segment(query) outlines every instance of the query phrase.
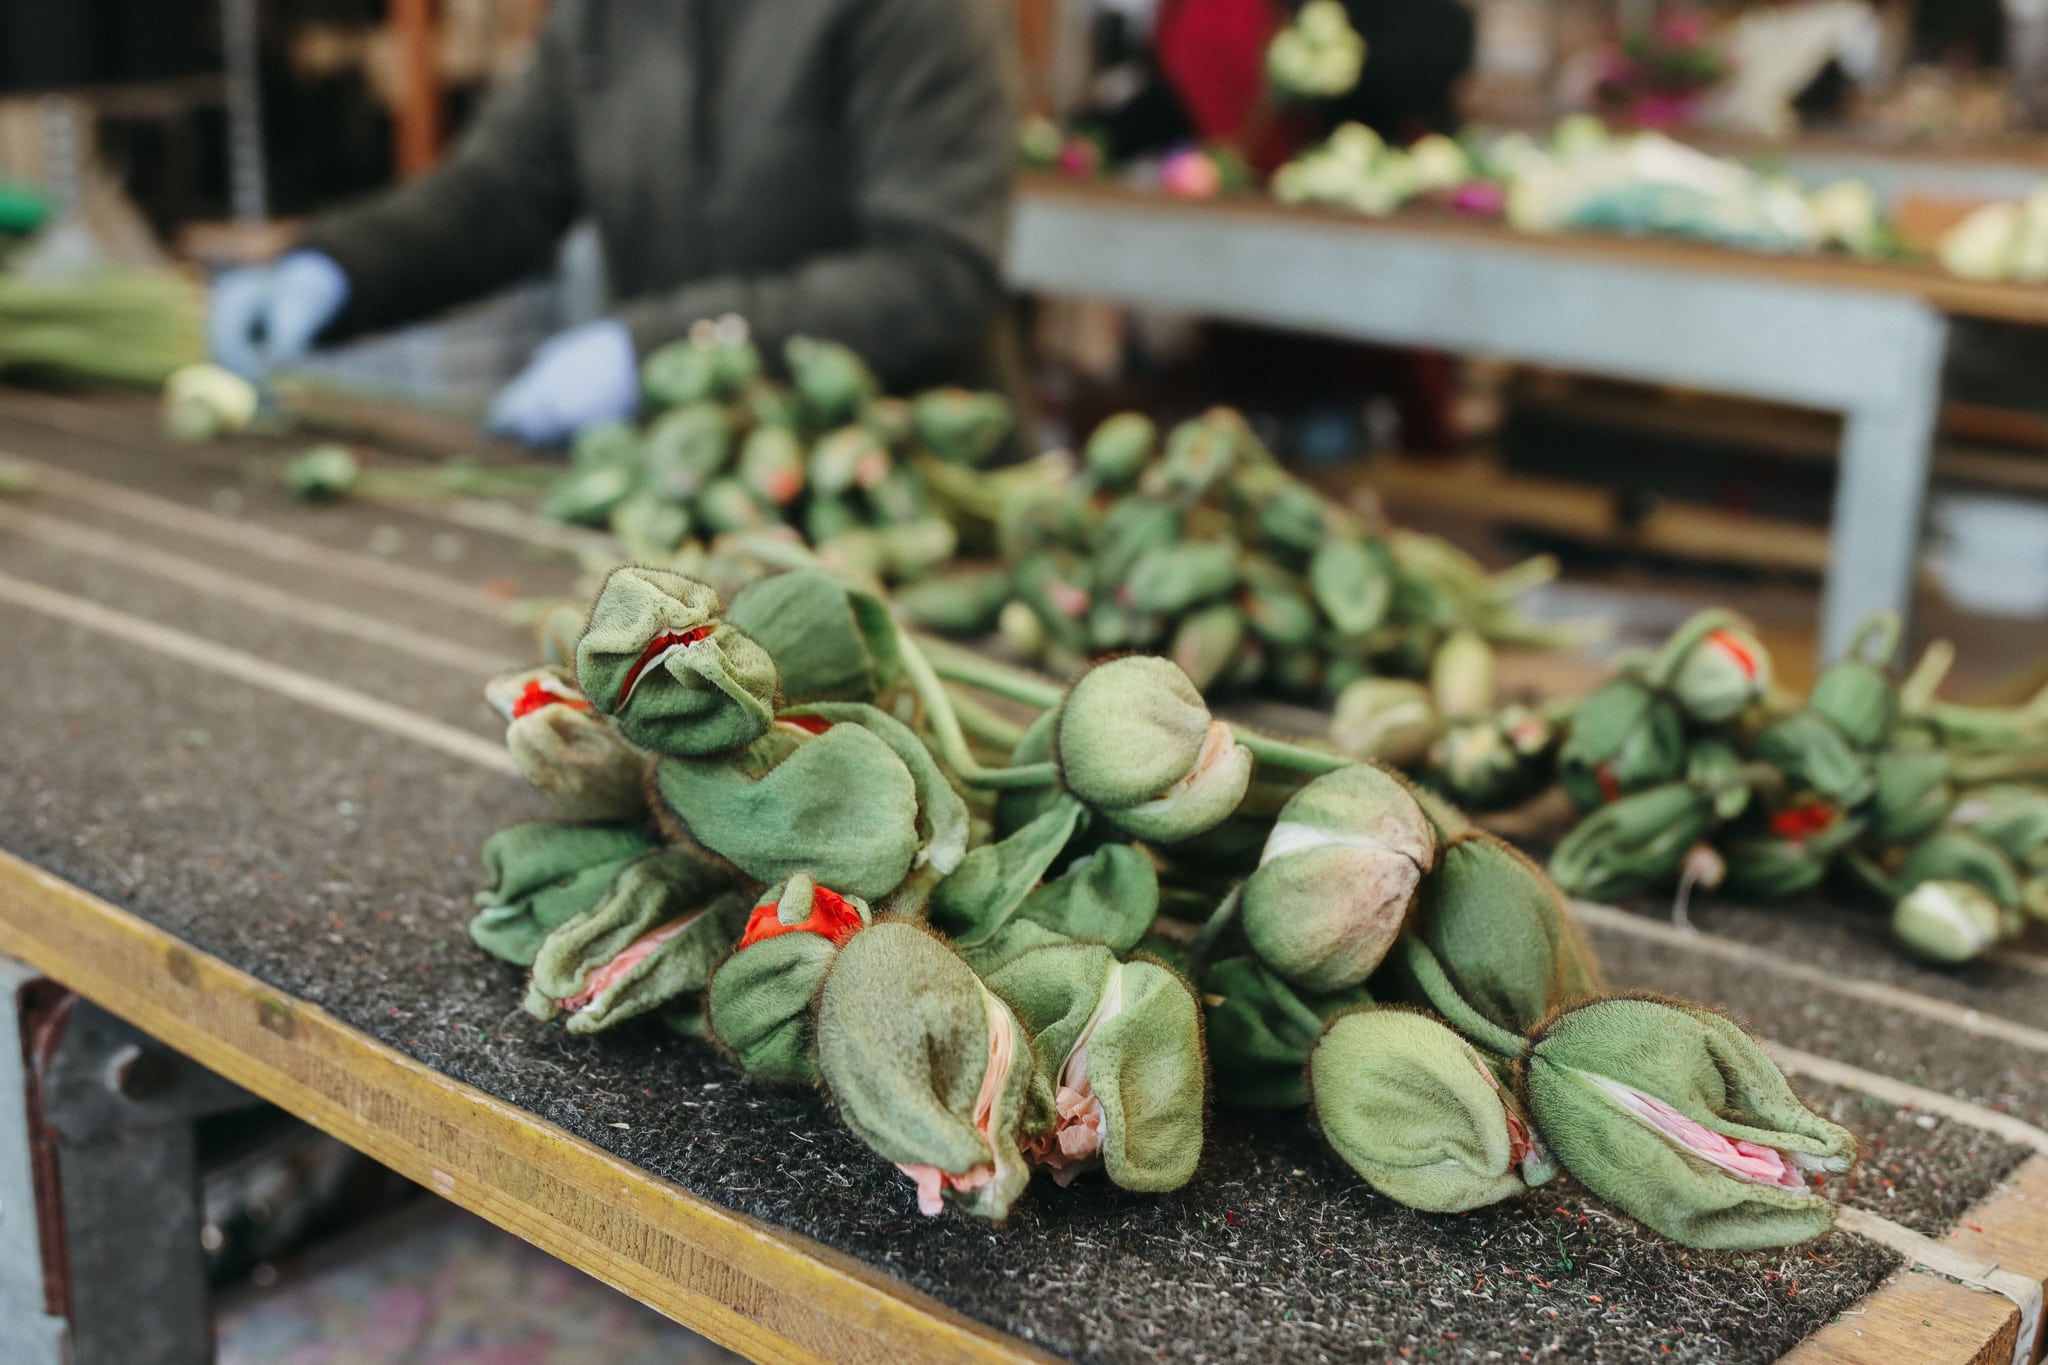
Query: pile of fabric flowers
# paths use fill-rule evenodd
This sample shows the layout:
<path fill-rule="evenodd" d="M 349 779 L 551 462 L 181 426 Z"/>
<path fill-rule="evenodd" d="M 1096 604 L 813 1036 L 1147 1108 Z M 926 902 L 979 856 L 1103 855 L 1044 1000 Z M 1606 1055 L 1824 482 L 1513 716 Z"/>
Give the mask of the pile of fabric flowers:
<path fill-rule="evenodd" d="M 581 626 L 546 665 L 490 684 L 516 763 L 567 819 L 506 828 L 488 842 L 474 939 L 528 972 L 527 1009 L 585 1035 L 649 1014 L 709 1039 L 762 1082 L 817 1087 L 854 1135 L 906 1176 L 920 1207 L 1002 1218 L 1038 1170 L 1064 1185 L 1094 1172 L 1128 1191 L 1177 1189 L 1201 1161 L 1209 1102 L 1311 1113 L 1335 1152 L 1383 1194 L 1418 1208 L 1457 1212 L 1516 1197 L 1564 1172 L 1656 1230 L 1700 1248 L 1779 1245 L 1819 1235 L 1834 1216 L 1806 1173 L 1850 1166 L 1854 1139 L 1804 1106 L 1755 1042 L 1720 1014 L 1675 1002 L 1607 996 L 1556 890 L 1534 865 L 1386 770 L 1219 722 L 1185 673 L 1164 659 L 1129 655 L 1091 666 L 1065 689 L 903 630 L 879 593 L 817 568 L 759 579 L 726 602 L 697 579 L 627 565 L 609 574 Z"/>

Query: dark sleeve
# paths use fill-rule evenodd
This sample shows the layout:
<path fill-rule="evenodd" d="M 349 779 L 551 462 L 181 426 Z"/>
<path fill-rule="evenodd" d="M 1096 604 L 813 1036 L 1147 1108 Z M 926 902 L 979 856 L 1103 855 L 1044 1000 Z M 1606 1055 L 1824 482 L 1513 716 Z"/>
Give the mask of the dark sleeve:
<path fill-rule="evenodd" d="M 372 201 L 313 221 L 298 245 L 325 253 L 340 264 L 351 282 L 348 303 L 323 335 L 328 338 L 403 324 L 486 294 L 547 267 L 576 210 L 578 194 L 568 87 L 570 43 L 582 6 L 575 0 L 554 0 L 528 65 L 492 94 L 457 149 L 433 175 Z"/>
<path fill-rule="evenodd" d="M 850 132 L 858 242 L 773 273 L 716 276 L 624 302 L 618 310 L 641 354 L 684 335 L 695 321 L 734 312 L 747 320 L 753 336 L 773 355 L 790 335 L 807 334 L 845 342 L 863 355 L 886 385 L 920 382 L 963 351 L 982 346 L 1000 307 L 1015 127 L 1003 5 L 994 0 L 867 0 L 849 7 L 852 27 L 843 67 L 849 84 L 843 124 Z"/>
<path fill-rule="evenodd" d="M 1358 86 L 1328 109 L 1332 124 L 1348 120 L 1363 122 L 1391 140 L 1405 140 L 1424 131 L 1454 132 L 1458 122 L 1454 97 L 1457 80 L 1470 69 L 1476 50 L 1476 20 L 1460 0 L 1347 0 L 1346 7 L 1354 26 L 1368 42 L 1367 58 Z"/>

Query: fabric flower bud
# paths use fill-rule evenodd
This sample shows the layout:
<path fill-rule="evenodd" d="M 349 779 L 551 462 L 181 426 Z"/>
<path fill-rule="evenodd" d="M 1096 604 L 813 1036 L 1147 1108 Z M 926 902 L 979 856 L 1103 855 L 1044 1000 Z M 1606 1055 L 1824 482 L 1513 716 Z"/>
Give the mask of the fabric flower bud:
<path fill-rule="evenodd" d="M 945 462 L 977 465 L 996 451 L 1014 427 L 1014 415 L 1010 404 L 1001 394 L 942 387 L 922 393 L 912 402 L 912 423 L 917 440 L 930 454 Z"/>
<path fill-rule="evenodd" d="M 1391 552 L 1378 541 L 1349 538 L 1328 540 L 1310 559 L 1308 574 L 1312 597 L 1339 636 L 1353 638 L 1369 634 L 1385 621 L 1394 596 L 1394 567 Z"/>
<path fill-rule="evenodd" d="M 1197 611 L 1183 620 L 1174 637 L 1168 656 L 1186 673 L 1197 689 L 1205 691 L 1211 688 L 1237 654 L 1245 639 L 1245 620 L 1236 608 L 1224 602 Z"/>
<path fill-rule="evenodd" d="M 688 338 L 656 348 L 641 364 L 641 395 L 646 407 L 655 411 L 714 399 L 719 384 L 720 368 L 710 349 Z"/>
<path fill-rule="evenodd" d="M 499 676 L 485 686 L 486 700 L 507 723 L 506 745 L 523 776 L 573 820 L 599 822 L 641 821 L 647 814 L 643 787 L 648 759 L 624 741 L 613 728 L 598 718 L 565 669 L 546 667 Z"/>
<path fill-rule="evenodd" d="M 1568 735 L 1560 751 L 1558 777 L 1568 794 L 1582 809 L 1592 809 L 1629 793 L 1668 782 L 1684 771 L 1685 749 L 1683 721 L 1675 704 L 1638 679 L 1623 677 L 1608 683 L 1578 705 L 1572 714 Z"/>
<path fill-rule="evenodd" d="M 852 424 L 830 433 L 819 440 L 810 453 L 808 468 L 808 485 L 818 494 L 835 497 L 850 494 L 853 490 L 871 488 L 880 484 L 891 469 L 892 458 L 886 447 L 880 444 L 866 428 Z"/>
<path fill-rule="evenodd" d="M 1377 768 L 1359 763 L 1318 777 L 1297 792 L 1280 811 L 1253 875 L 1244 883 L 1240 919 L 1246 937 L 1261 960 L 1305 991 L 1327 993 L 1362 984 L 1380 963 L 1406 921 L 1424 875 L 1435 865 L 1437 847 L 1431 824 L 1401 781 Z"/>
<path fill-rule="evenodd" d="M 893 580 L 909 580 L 920 578 L 953 558 L 958 546 L 958 534 L 951 522 L 942 517 L 932 516 L 883 526 L 878 533 L 883 547 L 886 574 Z"/>
<path fill-rule="evenodd" d="M 535 822 L 508 826 L 491 835 L 482 848 L 485 886 L 474 898 L 479 910 L 468 925 L 471 938 L 488 953 L 520 966 L 529 965 L 547 934 L 594 905 L 626 865 L 658 847 L 654 833 L 646 828 Z"/>
<path fill-rule="evenodd" d="M 1888 741 L 1899 716 L 1898 690 L 1882 668 L 1856 658 L 1829 667 L 1817 678 L 1808 700 L 1808 710 L 1830 722 L 1853 747 L 1867 751 L 1878 749 Z"/>
<path fill-rule="evenodd" d="M 256 385 L 234 372 L 210 363 L 194 363 L 175 370 L 165 381 L 163 400 L 163 428 L 172 439 L 185 442 L 211 441 L 242 432 L 253 421 L 261 401 Z"/>
<path fill-rule="evenodd" d="M 1096 427 L 1084 449 L 1085 468 L 1098 487 L 1121 491 L 1132 485 L 1151 456 L 1157 440 L 1157 430 L 1152 421 L 1141 414 L 1127 412 L 1111 416 Z"/>
<path fill-rule="evenodd" d="M 1691 719 L 1709 725 L 1731 720 L 1765 695 L 1772 679 L 1768 653 L 1753 633 L 1724 612 L 1705 612 L 1680 629 L 1653 666 L 1653 674 Z"/>
<path fill-rule="evenodd" d="M 2002 936 L 2004 912 L 2000 904 L 1978 885 L 1964 881 L 1932 880 L 1920 883 L 1895 903 L 1892 921 L 1893 936 L 1915 956 L 1942 965 L 1958 965 L 1975 960 L 1997 944 Z"/>
<path fill-rule="evenodd" d="M 1461 628 L 1447 635 L 1437 649 L 1431 667 L 1431 690 L 1439 713 L 1447 720 L 1473 720 L 1487 717 L 1496 706 L 1496 662 L 1492 649 L 1477 632 Z"/>
<path fill-rule="evenodd" d="M 819 994 L 816 1016 L 817 1065 L 842 1121 L 869 1148 L 915 1181 L 920 1212 L 936 1217 L 947 1198 L 974 1215 L 1001 1220 L 1030 1178 L 1021 1146 L 1028 1117 L 1034 1128 L 1048 1127 L 1055 1109 L 1028 1036 L 1014 1014 L 943 941 L 910 923 L 885 921 L 853 936 L 840 951 Z"/>
<path fill-rule="evenodd" d="M 690 536 L 694 523 L 689 508 L 678 502 L 650 493 L 639 493 L 629 497 L 612 509 L 609 520 L 610 528 L 622 543 L 630 558 L 656 558 L 669 555 Z"/>
<path fill-rule="evenodd" d="M 526 1008 L 543 1020 L 564 1013 L 569 1033 L 595 1033 L 703 990 L 718 962 L 728 954 L 744 920 L 746 902 L 731 890 L 728 876 L 689 850 L 667 849 L 629 864 L 597 904 L 548 933 L 534 957 Z"/>
<path fill-rule="evenodd" d="M 546 664 L 567 670 L 574 669 L 576 645 L 586 625 L 585 612 L 565 603 L 551 608 L 537 625 L 536 634 L 542 658 Z"/>
<path fill-rule="evenodd" d="M 1207 1081 L 1199 1006 L 1189 985 L 1170 969 L 1148 961 L 1122 962 L 1106 947 L 1073 943 L 1026 952 L 988 978 L 988 988 L 1007 1002 L 1034 1037 L 1039 1063 L 1054 1094 L 1056 1119 L 1050 1131 L 1032 1134 L 1023 1144 L 1025 1156 L 1064 1187 L 1082 1172 L 1100 1166 L 1117 1187 L 1140 1192 L 1167 1192 L 1184 1186 L 1197 1168 L 1204 1140 Z"/>
<path fill-rule="evenodd" d="M 1269 643 L 1282 648 L 1304 648 L 1312 645 L 1320 627 L 1319 617 L 1308 597 L 1297 587 L 1294 576 L 1266 561 L 1255 560 L 1247 565 L 1245 589 L 1239 603 L 1252 630 Z"/>
<path fill-rule="evenodd" d="M 1213 421 L 1206 415 L 1180 423 L 1168 435 L 1164 454 L 1156 468 L 1156 477 L 1165 491 L 1186 500 L 1198 499 L 1234 467 L 1238 457 L 1236 431 L 1226 424 Z"/>
<path fill-rule="evenodd" d="M 1424 759 L 1441 730 L 1441 721 L 1428 688 L 1415 681 L 1403 679 L 1361 678 L 1345 687 L 1334 703 L 1329 737 L 1333 746 L 1348 757 L 1407 769 Z"/>
<path fill-rule="evenodd" d="M 638 474 L 632 467 L 615 463 L 574 470 L 551 486 L 540 502 L 540 511 L 549 519 L 574 525 L 603 526 L 618 508 L 634 493 L 640 482 Z"/>
<path fill-rule="evenodd" d="M 1844 808 L 1859 806 L 1876 792 L 1876 781 L 1869 756 L 1852 745 L 1846 734 L 1817 711 L 1810 709 L 1779 717 L 1758 734 L 1753 744 L 1754 758 L 1780 770 L 1794 788 L 1807 789 Z"/>
<path fill-rule="evenodd" d="M 769 511 L 739 478 L 727 476 L 714 479 L 701 490 L 692 501 L 695 518 L 708 533 L 719 535 L 751 530 L 768 525 L 771 519 Z"/>
<path fill-rule="evenodd" d="M 660 816 L 679 832 L 761 882 L 775 883 L 802 872 L 844 894 L 876 902 L 901 885 L 914 869 L 929 865 L 942 875 L 955 869 L 965 851 L 968 823 L 966 808 L 921 740 L 900 723 L 873 708 L 852 703 L 820 703 L 795 713 L 748 749 L 725 759 L 668 758 L 656 766 L 652 785 Z"/>
<path fill-rule="evenodd" d="M 1635 793 L 1592 811 L 1558 844 L 1549 861 L 1548 874 L 1567 895 L 1596 901 L 1646 893 L 1672 883 L 1688 852 L 1712 831 L 1716 822 L 1711 792 L 1689 783 L 1674 782 Z"/>
<path fill-rule="evenodd" d="M 1735 820 L 1749 807 L 1753 793 L 1749 784 L 1731 780 L 1743 766 L 1742 756 L 1728 740 L 1713 734 L 1695 738 L 1687 755 L 1684 777 L 1690 783 L 1715 790 L 1714 807 L 1717 818 L 1724 822 Z"/>
<path fill-rule="evenodd" d="M 873 922 L 868 905 L 857 897 L 844 897 L 800 874 L 769 890 L 756 902 L 733 954 L 718 967 L 705 993 L 705 1017 L 713 1040 L 732 1053 L 751 1076 L 775 1084 L 811 1084 L 818 1078 L 810 1009 L 824 979 L 844 942 Z"/>
<path fill-rule="evenodd" d="M 775 661 L 786 706 L 826 700 L 872 701 L 896 681 L 901 668 L 898 632 L 885 600 L 824 570 L 796 570 L 757 581 L 735 594 L 724 619 L 761 645 Z"/>
<path fill-rule="evenodd" d="M 1298 556 L 1309 557 L 1331 537 L 1331 508 L 1321 494 L 1290 479 L 1258 500 L 1254 509 L 1254 521 L 1267 543 Z"/>
<path fill-rule="evenodd" d="M 579 470 L 608 466 L 638 468 L 644 459 L 644 449 L 639 429 L 628 421 L 616 420 L 598 423 L 580 430 L 573 439 L 570 449 L 570 461 L 572 468 Z"/>
<path fill-rule="evenodd" d="M 348 446 L 327 442 L 302 452 L 289 460 L 282 475 L 287 491 L 302 501 L 315 502 L 334 501 L 347 497 L 355 488 L 362 475 L 361 462 Z"/>
<path fill-rule="evenodd" d="M 1079 679 L 1060 708 L 1052 747 L 1067 790 L 1137 838 L 1173 843 L 1192 838 L 1214 827 L 1235 811 L 1249 787 L 1252 754 L 1236 742 L 1228 726 L 1214 720 L 1187 675 L 1169 661 L 1152 656 L 1128 656 L 1097 665 Z"/>
<path fill-rule="evenodd" d="M 689 498 L 701 493 L 725 468 L 731 453 L 734 434 L 731 418 L 720 405 L 701 403 L 666 411 L 649 425 L 643 438 L 647 486 L 669 498 Z"/>
<path fill-rule="evenodd" d="M 840 343 L 797 336 L 785 343 L 784 357 L 803 408 L 815 426 L 828 426 L 850 421 L 880 388 L 863 360 L 852 349 Z"/>
<path fill-rule="evenodd" d="M 2011 859 L 1998 846 L 1966 828 L 1951 827 L 1939 829 L 1913 846 L 1900 867 L 1897 879 L 1900 885 L 1913 886 L 1928 881 L 1959 881 L 1977 885 L 2005 910 L 2018 910 L 2022 900 L 2021 878 Z"/>
<path fill-rule="evenodd" d="M 1809 891 L 1823 882 L 1837 855 L 1861 836 L 1867 826 L 1863 819 L 1848 816 L 1826 801 L 1810 801 L 1769 812 L 1765 831 L 1748 833 L 1728 841 L 1725 850 L 1725 883 L 1732 892 L 1764 900 L 1779 900 Z"/>
<path fill-rule="evenodd" d="M 1457 1213 L 1514 1198 L 1554 1177 L 1555 1168 L 1534 1138 L 1514 1099 L 1504 1092 L 1480 1052 L 1435 1018 L 1403 1009 L 1375 1008 L 1341 1014 L 1317 1042 L 1308 1063 L 1308 1086 L 1321 1132 L 1340 1157 L 1379 1192 L 1407 1206 L 1432 1212 Z"/>
<path fill-rule="evenodd" d="M 1952 764 L 1947 752 L 1939 750 L 1908 750 L 1888 749 L 1877 754 L 1872 762 L 1876 790 L 1868 807 L 1869 833 L 1878 844 L 1890 846 L 1914 842 L 1928 834 L 1946 818 L 1957 801 L 1950 779 Z"/>
<path fill-rule="evenodd" d="M 1436 869 L 1426 882 L 1409 931 L 1430 949 L 1459 997 L 1488 1020 L 1515 1034 L 1526 1032 L 1555 1009 L 1593 994 L 1601 985 L 1591 951 L 1567 913 L 1558 889 L 1523 855 L 1492 835 L 1473 831 L 1441 848 Z M 1427 1004 L 1427 996 L 1415 992 L 1404 996 L 1411 1004 Z"/>
<path fill-rule="evenodd" d="M 719 600 L 708 586 L 675 572 L 626 565 L 608 574 L 577 647 L 577 678 L 582 691 L 600 713 L 610 716 L 629 740 L 665 755 L 698 756 L 733 751 L 764 734 L 772 718 L 779 679 L 770 653 L 743 632 L 717 619 Z"/>
<path fill-rule="evenodd" d="M 1728 1019 L 1705 1009 L 1641 999 L 1593 1001 L 1554 1017 L 1534 1042 L 1523 1068 L 1523 1100 L 1542 1139 L 1565 1170 L 1596 1194 L 1652 1228 L 1692 1248 L 1736 1250 L 1801 1243 L 1825 1233 L 1833 1223 L 1835 1206 L 1809 1186 L 1807 1172 L 1846 1172 L 1858 1155 L 1854 1136 L 1805 1107 L 1759 1044 Z"/>
<path fill-rule="evenodd" d="M 1182 541 L 1152 548 L 1137 559 L 1116 593 L 1120 604 L 1141 612 L 1176 615 L 1229 593 L 1239 580 L 1238 553 L 1234 542 L 1220 541 Z"/>
<path fill-rule="evenodd" d="M 780 427 L 758 427 L 749 434 L 742 447 L 738 466 L 739 478 L 752 495 L 769 506 L 787 508 L 802 494 L 805 488 L 805 453 L 794 431 Z"/>
<path fill-rule="evenodd" d="M 1184 532 L 1184 515 L 1173 506 L 1148 497 L 1132 496 L 1117 501 L 1102 516 L 1094 529 L 1092 565 L 1097 581 L 1118 585 L 1126 581 L 1137 563 L 1153 551 L 1177 545 Z"/>
<path fill-rule="evenodd" d="M 1202 995 L 1207 1021 L 1206 1040 L 1219 1103 L 1235 1108 L 1260 1111 L 1294 1109 L 1306 1105 L 1305 1064 L 1327 1021 L 1341 1012 L 1372 1002 L 1361 987 L 1321 996 L 1301 992 L 1252 956 L 1241 956 L 1212 963 L 1202 977 Z"/>
<path fill-rule="evenodd" d="M 1992 843 L 2018 864 L 2032 863 L 2048 845 L 2048 790 L 2014 783 L 2003 783 L 1974 788 L 1964 793 L 1948 814 L 1949 823 L 1967 830 Z"/>
<path fill-rule="evenodd" d="M 998 568 L 963 568 L 903 585 L 894 592 L 893 601 L 911 623 L 927 630 L 950 635 L 983 635 L 996 627 L 997 619 L 1010 600 L 1010 575 Z"/>
<path fill-rule="evenodd" d="M 864 524 L 861 514 L 849 499 L 833 495 L 814 494 L 807 499 L 802 523 L 805 538 L 814 545 L 830 544 L 840 536 L 862 528 Z"/>
<path fill-rule="evenodd" d="M 1545 715 L 1526 706 L 1515 705 L 1504 708 L 1497 716 L 1453 724 L 1441 734 L 1430 750 L 1429 779 L 1446 790 L 1458 803 L 1472 810 L 1496 810 L 1517 805 L 1547 786 L 1552 768 L 1548 758 L 1556 739 L 1556 729 Z"/>

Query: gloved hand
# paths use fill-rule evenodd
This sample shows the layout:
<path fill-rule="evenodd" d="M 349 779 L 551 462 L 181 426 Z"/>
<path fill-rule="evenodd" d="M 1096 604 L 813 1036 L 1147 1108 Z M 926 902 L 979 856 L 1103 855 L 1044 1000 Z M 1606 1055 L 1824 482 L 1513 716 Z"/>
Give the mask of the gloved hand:
<path fill-rule="evenodd" d="M 215 362 L 251 380 L 260 380 L 269 370 L 294 364 L 309 354 L 314 337 L 340 311 L 350 292 L 349 280 L 339 265 L 323 253 L 300 249 L 266 265 L 226 271 L 216 280 L 209 299 L 208 345 Z"/>
<path fill-rule="evenodd" d="M 526 366 L 494 399 L 485 418 L 489 432 L 534 445 L 560 445 L 588 425 L 634 416 L 639 400 L 638 363 L 630 333 L 622 322 L 607 318 L 558 334 L 538 348 Z"/>

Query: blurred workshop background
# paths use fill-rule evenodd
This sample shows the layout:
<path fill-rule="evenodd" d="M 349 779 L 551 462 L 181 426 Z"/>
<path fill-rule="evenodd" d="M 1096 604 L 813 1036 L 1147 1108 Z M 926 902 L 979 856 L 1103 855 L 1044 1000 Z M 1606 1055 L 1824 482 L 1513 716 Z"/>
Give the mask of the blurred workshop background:
<path fill-rule="evenodd" d="M 1709 602 L 1745 611 L 1798 684 L 1828 632 L 1825 593 L 1880 607 L 1899 578 L 1920 632 L 1957 642 L 1957 693 L 1992 702 L 2031 694 L 2048 675 L 2048 10 L 2045 0 L 1720 0 L 1343 0 L 1367 57 L 1355 84 L 1288 103 L 1271 99 L 1272 37 L 1296 18 L 1283 0 L 993 0 L 1023 108 L 1005 307 L 1021 340 L 1032 447 L 1055 449 L 1124 407 L 1172 419 L 1228 402 L 1321 487 L 1457 541 L 1494 564 L 1549 550 L 1565 564 L 1549 598 L 1559 617 L 1590 606 L 1653 637 Z M 492 95 L 531 63 L 549 0 L 0 0 L 0 384 L 153 383 L 196 342 L 204 283 L 292 250 L 307 222 L 435 173 Z M 397 1180 L 296 1124 L 238 1118 L 213 1136 L 206 1241 L 227 1298 L 222 1351 L 231 1362 L 674 1360 L 687 1335 L 460 1214 L 421 1211 Z M 529 279 L 436 316 L 311 349 L 303 368 L 358 390 L 478 415 L 549 341 L 611 315 L 604 233 L 581 225 Z M 1085 216 L 1110 191 L 1154 195 L 1142 270 Z M 103 282 L 135 309 L 173 315 L 163 337 L 130 320 L 105 344 L 89 330 Z M 1386 226 L 1362 255 L 1299 226 L 1348 216 Z M 1620 230 L 1631 241 L 1530 253 L 1513 246 Z M 44 316 L 53 281 L 77 290 L 77 327 Z M 1424 165 L 1445 134 L 1462 159 L 1438 182 Z M 1415 287 L 1329 275 L 1353 258 Z M 817 81 L 852 80 L 827 32 Z M 1909 355 L 1890 373 L 1892 325 Z"/>

